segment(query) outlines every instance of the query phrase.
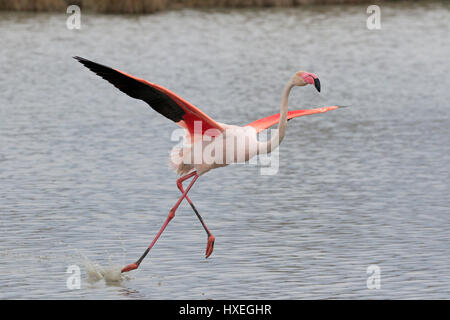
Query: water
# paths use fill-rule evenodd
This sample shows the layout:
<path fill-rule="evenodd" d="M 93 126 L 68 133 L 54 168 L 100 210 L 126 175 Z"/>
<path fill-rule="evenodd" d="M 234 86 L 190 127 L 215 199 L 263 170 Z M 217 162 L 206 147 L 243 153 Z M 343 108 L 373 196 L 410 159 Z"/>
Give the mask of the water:
<path fill-rule="evenodd" d="M 64 14 L 0 13 L 0 89 L 0 298 L 203 299 L 408 298 L 450 298 L 449 250 L 450 88 L 448 4 L 399 4 L 382 5 L 382 30 L 367 31 L 365 6 L 320 7 L 207 11 L 185 10 L 148 15 L 82 15 L 82 30 L 67 30 Z M 257 166 L 237 165 L 213 171 L 200 178 L 190 194 L 216 238 L 215 252 L 205 261 L 206 235 L 189 206 L 185 202 L 140 269 L 114 281 L 106 281 L 103 273 L 94 282 L 89 276 L 93 270 L 114 270 L 137 259 L 155 235 L 179 195 L 175 183 L 176 175 L 168 170 L 168 152 L 175 143 L 169 140 L 175 126 L 142 103 L 126 96 L 70 58 L 77 54 L 166 86 L 192 102 L 219 121 L 234 124 L 245 124 L 278 111 L 282 87 L 294 71 L 305 70 L 319 74 L 323 89 L 320 95 L 311 87 L 295 89 L 290 100 L 291 110 L 335 104 L 352 105 L 346 109 L 291 120 L 281 149 L 279 174 L 262 177 Z M 366 270 L 371 263 L 381 267 L 381 290 L 368 290 Z M 81 267 L 81 290 L 69 290 L 66 285 L 69 265 Z"/>

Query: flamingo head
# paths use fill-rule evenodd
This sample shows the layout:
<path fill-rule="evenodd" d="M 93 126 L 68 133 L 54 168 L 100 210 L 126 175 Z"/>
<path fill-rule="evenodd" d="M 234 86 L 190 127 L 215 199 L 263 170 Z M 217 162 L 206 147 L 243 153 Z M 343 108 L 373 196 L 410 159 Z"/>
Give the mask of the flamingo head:
<path fill-rule="evenodd" d="M 320 92 L 321 89 L 320 82 L 316 74 L 307 72 L 305 71 L 299 71 L 294 75 L 293 80 L 294 85 L 299 86 L 304 86 L 309 84 L 314 85 L 315 88 Z"/>

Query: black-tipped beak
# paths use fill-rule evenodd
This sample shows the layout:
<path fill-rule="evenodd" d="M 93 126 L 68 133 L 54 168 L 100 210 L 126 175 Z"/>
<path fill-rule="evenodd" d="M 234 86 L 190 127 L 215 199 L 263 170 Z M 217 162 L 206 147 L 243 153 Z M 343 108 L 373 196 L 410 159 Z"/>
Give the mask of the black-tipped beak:
<path fill-rule="evenodd" d="M 321 90 L 321 87 L 320 82 L 318 78 L 315 78 L 314 81 L 314 85 L 318 92 L 322 91 Z"/>

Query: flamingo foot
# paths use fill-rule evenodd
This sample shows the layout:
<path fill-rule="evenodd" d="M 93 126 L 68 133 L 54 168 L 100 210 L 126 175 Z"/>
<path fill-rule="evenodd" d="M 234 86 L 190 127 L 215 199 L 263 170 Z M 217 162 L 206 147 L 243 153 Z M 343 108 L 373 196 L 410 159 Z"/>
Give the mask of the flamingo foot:
<path fill-rule="evenodd" d="M 212 254 L 214 247 L 215 237 L 212 235 L 211 234 L 208 238 L 207 248 L 206 249 L 205 258 L 207 258 Z"/>
<path fill-rule="evenodd" d="M 136 263 L 131 263 L 133 264 L 129 264 L 129 265 L 124 267 L 123 269 L 122 267 L 121 273 L 128 272 L 136 269 L 140 266 Z"/>

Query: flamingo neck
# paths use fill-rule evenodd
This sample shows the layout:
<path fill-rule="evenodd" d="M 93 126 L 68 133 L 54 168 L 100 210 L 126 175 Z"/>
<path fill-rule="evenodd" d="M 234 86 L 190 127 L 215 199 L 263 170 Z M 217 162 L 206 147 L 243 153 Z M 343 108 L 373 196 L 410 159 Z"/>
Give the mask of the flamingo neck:
<path fill-rule="evenodd" d="M 291 90 L 294 86 L 292 78 L 286 85 L 283 91 L 281 104 L 280 109 L 280 117 L 279 122 L 276 133 L 270 140 L 263 142 L 259 142 L 258 147 L 258 154 L 270 153 L 278 147 L 284 138 L 286 131 L 287 125 L 288 103 L 288 98 Z"/>

